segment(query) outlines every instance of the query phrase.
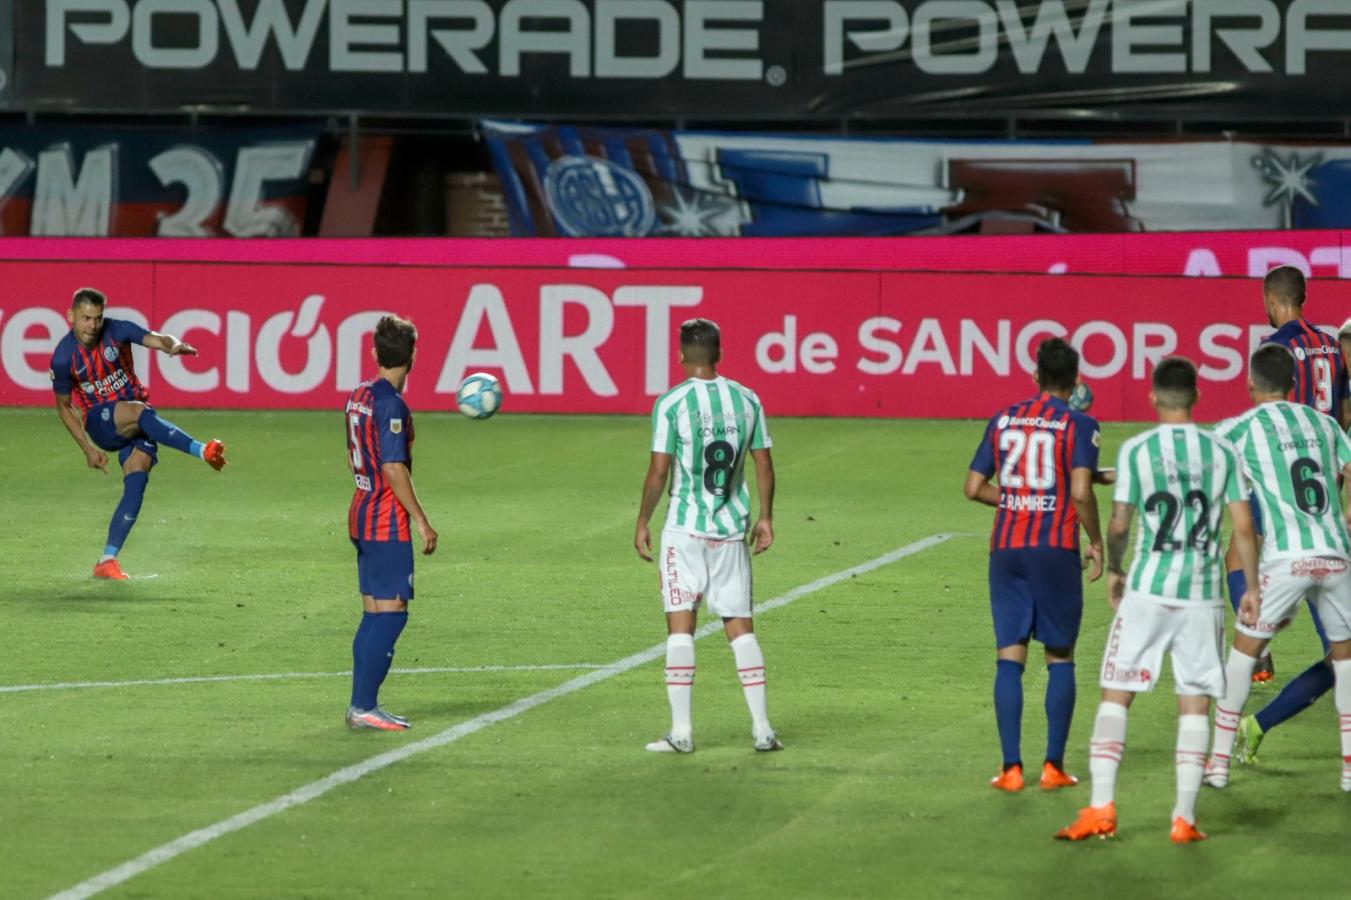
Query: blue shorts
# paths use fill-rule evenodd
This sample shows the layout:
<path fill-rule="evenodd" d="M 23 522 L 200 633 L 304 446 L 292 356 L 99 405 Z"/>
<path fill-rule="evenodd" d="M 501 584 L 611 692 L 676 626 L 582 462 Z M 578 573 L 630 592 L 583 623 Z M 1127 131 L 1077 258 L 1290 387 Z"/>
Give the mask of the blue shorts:
<path fill-rule="evenodd" d="M 120 435 L 116 429 L 114 411 L 117 401 L 110 401 L 92 406 L 87 412 L 85 418 L 85 430 L 96 446 L 105 451 L 118 453 L 120 462 L 124 464 L 134 449 L 140 449 L 150 457 L 153 465 L 157 460 L 157 444 L 142 434 L 134 438 L 127 438 Z"/>
<path fill-rule="evenodd" d="M 1082 565 L 1078 551 L 1049 548 L 1025 548 L 992 551 L 989 563 L 989 580 L 992 612 L 997 648 L 1024 643 L 1033 638 L 1050 648 L 1070 648 L 1076 643 L 1081 623 L 1083 603 Z"/>
<path fill-rule="evenodd" d="M 352 543 L 356 550 L 360 594 L 379 600 L 401 599 L 406 601 L 414 598 L 413 552 L 411 541 L 368 541 L 352 538 Z"/>

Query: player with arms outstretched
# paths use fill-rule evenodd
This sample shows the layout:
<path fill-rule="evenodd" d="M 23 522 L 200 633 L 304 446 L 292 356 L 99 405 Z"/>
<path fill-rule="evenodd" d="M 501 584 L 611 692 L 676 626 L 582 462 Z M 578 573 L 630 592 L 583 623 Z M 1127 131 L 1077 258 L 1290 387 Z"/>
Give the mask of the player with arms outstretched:
<path fill-rule="evenodd" d="M 148 404 L 148 392 L 135 373 L 130 345 L 137 344 L 174 356 L 196 355 L 196 349 L 172 336 L 150 331 L 130 321 L 104 318 L 105 294 L 87 287 L 75 291 L 67 317 L 72 330 L 58 342 L 51 357 L 50 372 L 58 416 L 86 457 L 88 466 L 106 472 L 108 453 L 117 453 L 123 473 L 123 494 L 111 520 L 104 552 L 92 571 L 96 578 L 127 580 L 117 558 L 140 512 L 151 468 L 157 463 L 160 444 L 202 459 L 216 471 L 226 466 L 225 445 L 216 439 L 203 444 L 160 417 Z"/>
<path fill-rule="evenodd" d="M 1136 694 L 1152 690 L 1160 676 L 1165 652 L 1170 654 L 1179 710 L 1179 724 L 1176 748 L 1177 795 L 1170 835 L 1175 844 L 1206 839 L 1196 826 L 1195 806 L 1202 780 L 1208 743 L 1210 698 L 1224 696 L 1224 604 L 1219 539 L 1222 510 L 1229 507 L 1235 541 L 1251 584 L 1256 577 L 1257 545 L 1235 448 L 1192 424 L 1192 409 L 1198 399 L 1196 367 L 1188 360 L 1177 357 L 1162 360 L 1153 372 L 1150 398 L 1160 425 L 1127 441 L 1120 451 L 1112 515 L 1107 534 L 1108 600 L 1115 612 L 1101 670 L 1102 699 L 1097 712 L 1090 748 L 1091 801 L 1074 822 L 1054 836 L 1069 841 L 1116 834 L 1115 783 L 1125 744 L 1128 710 Z M 1139 513 L 1135 560 L 1128 577 L 1123 566 L 1135 513 Z M 1255 594 L 1244 600 L 1250 608 L 1256 603 Z"/>
<path fill-rule="evenodd" d="M 1093 486 L 1098 465 L 1099 429 L 1095 420 L 1067 404 L 1077 383 L 1079 354 L 1062 338 L 1049 338 L 1038 346 L 1036 379 L 1040 395 L 1009 407 L 992 417 L 971 463 L 965 486 L 965 497 L 996 508 L 989 561 L 989 582 L 997 652 L 994 702 L 1003 758 L 1002 772 L 991 783 L 997 789 L 1014 792 L 1024 789 L 1021 754 L 1022 680 L 1031 638 L 1044 644 L 1048 676 L 1045 704 L 1048 721 L 1047 750 L 1039 785 L 1047 790 L 1073 786 L 1078 780 L 1064 772 L 1063 760 L 1075 703 L 1074 649 L 1082 616 L 1082 565 L 1079 553 L 1081 526 L 1090 540 L 1091 582 L 1102 576 L 1103 546 Z M 990 481 L 998 473 L 998 487 Z"/>
<path fill-rule="evenodd" d="M 1216 711 L 1211 755 L 1206 767 L 1205 783 L 1220 789 L 1228 784 L 1230 760 L 1242 709 L 1249 695 L 1251 674 L 1268 642 L 1292 621 L 1301 599 L 1308 598 L 1317 608 L 1330 648 L 1344 762 L 1341 787 L 1351 792 L 1351 537 L 1347 533 L 1346 510 L 1337 477 L 1351 473 L 1351 443 L 1336 421 L 1308 406 L 1287 401 L 1295 382 L 1296 358 L 1283 346 L 1268 344 L 1255 351 L 1249 366 L 1249 390 L 1255 408 L 1219 424 L 1214 432 L 1237 448 L 1266 525 L 1260 568 L 1261 588 L 1260 609 L 1242 610 L 1226 668 L 1227 690 Z"/>
<path fill-rule="evenodd" d="M 423 555 L 434 553 L 438 538 L 420 503 L 411 478 L 411 449 L 414 439 L 412 416 L 401 395 L 415 359 L 416 329 L 410 321 L 388 314 L 375 325 L 373 354 L 378 366 L 378 376 L 352 390 L 343 410 L 349 464 L 356 486 L 348 512 L 349 535 L 356 552 L 359 588 L 364 612 L 353 642 L 353 683 L 346 721 L 353 729 L 406 730 L 411 726 L 406 718 L 388 713 L 378 705 L 378 693 L 391 665 L 396 643 L 408 620 L 408 603 L 415 594 L 410 520 L 423 542 Z"/>
<path fill-rule="evenodd" d="M 757 555 L 773 544 L 772 515 L 775 479 L 764 409 L 755 393 L 716 372 L 721 357 L 719 328 L 707 319 L 691 319 L 681 325 L 679 356 L 687 379 L 656 400 L 650 463 L 643 488 L 634 541 L 639 556 L 650 562 L 653 557 L 649 521 L 671 479 L 666 522 L 662 532 L 658 562 L 660 587 L 668 631 L 665 674 L 672 721 L 669 733 L 646 746 L 647 751 L 692 753 L 691 695 L 695 671 L 694 632 L 698 607 L 706 603 L 710 612 L 722 619 L 751 717 L 754 750 L 763 752 L 783 749 L 767 717 L 765 660 L 753 628 L 751 570 L 747 542 L 751 503 L 744 472 L 748 455 L 755 465 L 760 513 L 748 535 Z"/>

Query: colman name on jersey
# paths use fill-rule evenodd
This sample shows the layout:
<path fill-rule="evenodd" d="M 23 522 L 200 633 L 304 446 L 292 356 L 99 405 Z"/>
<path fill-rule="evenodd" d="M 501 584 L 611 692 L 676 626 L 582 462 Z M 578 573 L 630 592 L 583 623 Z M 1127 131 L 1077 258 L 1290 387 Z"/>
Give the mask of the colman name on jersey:
<path fill-rule="evenodd" d="M 1209 474 L 1221 467 L 1219 461 L 1204 462 L 1192 461 L 1186 466 L 1180 466 L 1173 460 L 1156 460 L 1152 460 L 1152 467 L 1156 480 L 1164 480 L 1170 484 L 1178 484 L 1184 479 L 1193 480 Z"/>

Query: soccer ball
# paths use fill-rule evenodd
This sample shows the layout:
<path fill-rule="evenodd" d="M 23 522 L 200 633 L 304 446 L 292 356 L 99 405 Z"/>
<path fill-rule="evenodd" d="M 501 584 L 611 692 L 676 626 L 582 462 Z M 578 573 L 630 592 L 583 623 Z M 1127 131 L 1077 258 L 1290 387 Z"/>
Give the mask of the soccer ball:
<path fill-rule="evenodd" d="M 1091 408 L 1094 398 L 1092 390 L 1085 384 L 1081 382 L 1074 388 L 1067 403 L 1071 408 L 1081 412 L 1086 412 Z"/>
<path fill-rule="evenodd" d="M 473 419 L 487 419 L 496 413 L 500 407 L 502 395 L 498 379 L 491 374 L 483 373 L 474 373 L 467 376 L 460 385 L 456 394 L 456 401 L 459 411 L 466 416 Z"/>

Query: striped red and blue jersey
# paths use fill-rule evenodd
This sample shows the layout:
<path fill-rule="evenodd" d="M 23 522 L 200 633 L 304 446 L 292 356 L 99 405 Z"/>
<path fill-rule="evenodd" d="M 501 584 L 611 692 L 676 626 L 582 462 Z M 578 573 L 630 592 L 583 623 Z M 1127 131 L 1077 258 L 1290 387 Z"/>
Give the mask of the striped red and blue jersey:
<path fill-rule="evenodd" d="M 1263 342 L 1285 346 L 1295 357 L 1295 384 L 1291 400 L 1337 418 L 1342 403 L 1348 396 L 1347 375 L 1338 340 L 1302 318 L 1286 323 Z"/>
<path fill-rule="evenodd" d="M 991 549 L 1053 548 L 1078 550 L 1080 521 L 1071 499 L 1071 469 L 1081 468 L 1097 471 L 1099 451 L 1099 426 L 1093 418 L 1070 408 L 1066 402 L 1045 393 L 1036 398 L 1009 407 L 991 418 L 969 468 L 987 478 L 998 476 L 999 502 L 992 534 Z"/>
<path fill-rule="evenodd" d="M 356 485 L 349 511 L 349 534 L 351 538 L 369 541 L 410 541 L 409 517 L 406 510 L 395 496 L 383 474 L 382 464 L 401 462 L 412 468 L 411 451 L 414 435 L 411 413 L 399 392 L 385 379 L 379 378 L 359 385 L 350 395 L 345 406 L 345 424 L 350 465 Z"/>
<path fill-rule="evenodd" d="M 83 416 L 93 405 L 120 400 L 148 401 L 148 391 L 137 378 L 130 345 L 140 343 L 150 331 L 132 322 L 115 319 L 104 319 L 102 330 L 98 339 L 92 347 L 86 347 L 79 342 L 71 330 L 56 345 L 50 362 L 50 375 L 54 393 L 61 396 L 70 396 L 73 404 Z"/>

